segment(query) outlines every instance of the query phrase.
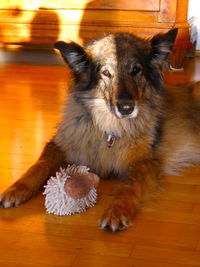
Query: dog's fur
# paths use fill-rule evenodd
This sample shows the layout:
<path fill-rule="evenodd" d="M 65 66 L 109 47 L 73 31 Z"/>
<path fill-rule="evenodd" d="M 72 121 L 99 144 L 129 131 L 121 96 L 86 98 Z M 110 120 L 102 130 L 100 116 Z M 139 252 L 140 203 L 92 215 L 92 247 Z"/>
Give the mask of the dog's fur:
<path fill-rule="evenodd" d="M 72 70 L 74 75 L 74 82 L 70 89 L 70 93 L 67 99 L 62 122 L 59 125 L 57 133 L 46 146 L 38 161 L 13 185 L 1 194 L 1 203 L 3 207 L 9 207 L 17 205 L 27 200 L 34 195 L 49 177 L 53 173 L 66 163 L 81 165 L 86 165 L 94 172 L 105 178 L 112 174 L 122 179 L 113 201 L 103 215 L 100 224 L 101 228 L 113 231 L 122 230 L 132 224 L 135 215 L 142 203 L 158 190 L 164 173 L 177 173 L 181 168 L 189 166 L 200 161 L 200 105 L 196 97 L 191 93 L 193 86 L 188 87 L 184 94 L 169 94 L 164 90 L 162 78 L 162 71 L 175 39 L 178 30 L 174 29 L 165 34 L 158 35 L 149 40 L 144 40 L 127 33 L 121 33 L 113 34 L 103 37 L 84 47 L 74 43 L 57 42 L 55 46 L 61 53 L 64 59 Z"/>

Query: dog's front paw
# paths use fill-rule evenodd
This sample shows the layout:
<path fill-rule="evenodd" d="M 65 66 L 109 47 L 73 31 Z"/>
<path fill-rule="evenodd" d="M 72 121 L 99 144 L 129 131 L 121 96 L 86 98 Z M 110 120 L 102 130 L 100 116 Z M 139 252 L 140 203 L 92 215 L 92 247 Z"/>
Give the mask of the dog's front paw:
<path fill-rule="evenodd" d="M 32 195 L 32 190 L 31 190 L 24 184 L 20 183 L 16 183 L 8 188 L 7 190 L 0 194 L 0 205 L 4 208 L 8 208 L 12 207 L 17 206 L 22 203 L 30 199 Z"/>
<path fill-rule="evenodd" d="M 100 228 L 111 232 L 115 232 L 123 230 L 127 228 L 133 224 L 133 220 L 135 215 L 136 210 L 135 210 L 134 206 L 129 205 L 125 205 L 125 203 L 118 203 L 118 201 L 116 201 L 107 209 L 105 211 L 101 219 L 100 224 Z"/>

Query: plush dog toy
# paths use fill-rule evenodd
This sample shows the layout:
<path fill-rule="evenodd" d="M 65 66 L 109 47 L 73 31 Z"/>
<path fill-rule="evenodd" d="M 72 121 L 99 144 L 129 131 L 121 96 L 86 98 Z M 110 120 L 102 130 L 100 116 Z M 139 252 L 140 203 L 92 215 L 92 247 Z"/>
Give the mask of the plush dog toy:
<path fill-rule="evenodd" d="M 58 215 L 71 215 L 75 213 L 79 213 L 85 211 L 86 209 L 95 205 L 97 197 L 96 188 L 99 182 L 99 178 L 96 174 L 89 172 L 89 168 L 85 166 L 80 166 L 70 165 L 65 169 L 60 168 L 60 172 L 57 172 L 55 177 L 50 178 L 45 186 L 45 190 L 43 194 L 46 195 L 45 200 L 45 206 L 48 213 L 52 213 Z"/>

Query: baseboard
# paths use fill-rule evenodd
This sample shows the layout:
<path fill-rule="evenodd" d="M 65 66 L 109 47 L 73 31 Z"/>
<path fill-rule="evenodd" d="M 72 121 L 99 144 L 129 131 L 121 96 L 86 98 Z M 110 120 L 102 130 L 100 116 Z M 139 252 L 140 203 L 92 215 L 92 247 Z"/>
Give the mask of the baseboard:
<path fill-rule="evenodd" d="M 200 50 L 196 50 L 195 52 L 195 56 L 198 57 L 200 57 Z"/>
<path fill-rule="evenodd" d="M 12 63 L 36 64 L 43 65 L 60 65 L 64 64 L 64 61 L 60 55 L 56 53 L 53 49 L 49 50 L 29 49 L 11 50 L 7 49 L 0 49 L 0 65 Z"/>

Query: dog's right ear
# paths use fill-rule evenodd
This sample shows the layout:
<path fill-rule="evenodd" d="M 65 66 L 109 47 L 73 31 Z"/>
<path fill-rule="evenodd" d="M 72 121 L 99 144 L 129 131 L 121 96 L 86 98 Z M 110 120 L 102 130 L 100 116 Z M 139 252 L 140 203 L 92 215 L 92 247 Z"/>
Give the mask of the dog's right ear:
<path fill-rule="evenodd" d="M 62 56 L 66 62 L 73 71 L 75 75 L 76 78 L 81 78 L 81 74 L 88 71 L 86 70 L 88 69 L 90 64 L 90 60 L 87 54 L 83 48 L 78 44 L 74 42 L 67 43 L 62 41 L 61 41 L 54 43 L 54 47 L 59 50 Z"/>
<path fill-rule="evenodd" d="M 151 40 L 152 49 L 151 54 L 152 58 L 156 60 L 162 64 L 167 58 L 172 49 L 174 43 L 179 29 L 175 28 L 171 30 L 164 34 L 159 34 L 154 36 Z"/>

